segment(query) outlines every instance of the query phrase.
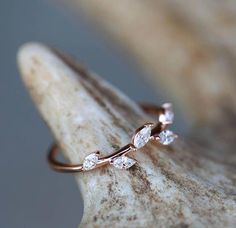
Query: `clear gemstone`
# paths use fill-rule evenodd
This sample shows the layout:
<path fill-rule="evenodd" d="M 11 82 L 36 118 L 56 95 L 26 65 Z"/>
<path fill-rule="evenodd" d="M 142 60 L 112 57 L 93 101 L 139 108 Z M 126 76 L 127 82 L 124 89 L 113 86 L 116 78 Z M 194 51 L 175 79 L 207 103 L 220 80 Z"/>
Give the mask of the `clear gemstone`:
<path fill-rule="evenodd" d="M 86 157 L 85 158 L 83 164 L 83 169 L 86 170 L 90 170 L 94 168 L 98 162 L 98 155 L 97 153 L 93 153 L 91 154 Z"/>
<path fill-rule="evenodd" d="M 121 157 L 114 158 L 112 161 L 113 166 L 119 169 L 127 169 L 133 166 L 136 162 L 135 160 L 130 158 L 131 157 L 123 156 L 119 156 Z"/>
<path fill-rule="evenodd" d="M 174 113 L 172 109 L 172 105 L 169 103 L 167 103 L 162 106 L 164 108 L 165 112 L 159 116 L 159 122 L 163 123 L 164 124 L 169 124 L 173 123 L 174 119 Z"/>
<path fill-rule="evenodd" d="M 134 145 L 136 148 L 140 148 L 144 146 L 149 140 L 151 135 L 151 126 L 146 126 L 143 128 L 137 133 L 136 134 L 133 141 Z"/>
<path fill-rule="evenodd" d="M 176 137 L 176 136 L 172 131 L 168 130 L 166 130 L 162 131 L 159 135 L 159 142 L 164 145 L 168 145 L 173 142 Z"/>

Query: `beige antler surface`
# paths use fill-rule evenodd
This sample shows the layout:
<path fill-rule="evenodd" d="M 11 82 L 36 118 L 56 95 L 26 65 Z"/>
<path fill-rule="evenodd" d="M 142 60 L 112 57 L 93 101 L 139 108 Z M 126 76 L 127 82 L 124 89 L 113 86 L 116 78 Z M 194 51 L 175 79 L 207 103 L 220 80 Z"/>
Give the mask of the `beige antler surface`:
<path fill-rule="evenodd" d="M 225 105 L 224 118 L 219 124 L 211 128 L 218 131 L 199 129 L 192 137 L 197 139 L 190 142 L 180 137 L 171 147 L 162 147 L 156 143 L 149 143 L 145 148 L 138 151 L 134 157 L 140 162 L 129 170 L 118 170 L 111 166 L 84 173 L 79 173 L 74 176 L 79 184 L 84 200 L 84 214 L 80 227 L 219 227 L 234 227 L 236 223 L 236 208 L 235 197 L 236 193 L 235 144 L 235 114 L 231 108 L 233 98 L 222 101 Z M 137 105 L 119 91 L 91 72 L 84 69 L 79 65 L 67 57 L 39 44 L 27 44 L 21 48 L 18 57 L 19 65 L 24 82 L 44 119 L 62 148 L 64 155 L 72 163 L 81 163 L 86 155 L 99 149 L 105 155 L 128 143 L 135 129 L 150 118 L 143 113 Z M 228 90 L 233 86 L 227 80 L 228 76 L 219 86 L 229 85 Z M 195 109 L 200 113 L 208 108 L 201 105 Z M 180 96 L 188 95 L 184 86 Z M 199 96 L 194 93 L 192 99 Z M 205 85 L 203 93 L 208 90 Z M 200 78 L 206 83 L 206 78 Z M 214 92 L 209 92 L 212 97 Z M 204 135 L 207 140 L 202 140 Z M 191 81 L 187 80 L 185 85 Z"/>

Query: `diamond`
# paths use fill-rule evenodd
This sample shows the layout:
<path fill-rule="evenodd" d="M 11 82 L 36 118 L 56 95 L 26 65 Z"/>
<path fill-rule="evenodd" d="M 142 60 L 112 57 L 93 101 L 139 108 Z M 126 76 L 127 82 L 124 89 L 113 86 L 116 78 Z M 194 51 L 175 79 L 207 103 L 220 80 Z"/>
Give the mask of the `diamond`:
<path fill-rule="evenodd" d="M 168 130 L 166 130 L 162 131 L 159 135 L 159 142 L 164 145 L 168 145 L 174 141 L 176 137 L 176 136 L 172 131 Z"/>
<path fill-rule="evenodd" d="M 133 166 L 136 162 L 136 160 L 132 159 L 129 157 L 123 155 L 123 156 L 118 157 L 113 159 L 112 161 L 112 165 L 115 167 L 119 169 L 127 169 Z"/>
<path fill-rule="evenodd" d="M 85 158 L 83 164 L 83 169 L 86 170 L 90 170 L 94 168 L 98 162 L 98 155 L 97 153 L 93 153 L 91 154 L 86 157 Z"/>
<path fill-rule="evenodd" d="M 162 114 L 160 114 L 159 118 L 159 122 L 163 123 L 164 124 L 169 124 L 173 123 L 174 119 L 174 113 L 172 109 L 172 104 L 170 103 L 166 103 L 161 106 L 164 108 L 164 113 Z"/>
<path fill-rule="evenodd" d="M 151 127 L 150 125 L 148 126 L 143 127 L 140 131 L 136 133 L 135 137 L 134 135 L 133 143 L 136 148 L 140 148 L 144 146 L 149 141 L 151 134 Z"/>

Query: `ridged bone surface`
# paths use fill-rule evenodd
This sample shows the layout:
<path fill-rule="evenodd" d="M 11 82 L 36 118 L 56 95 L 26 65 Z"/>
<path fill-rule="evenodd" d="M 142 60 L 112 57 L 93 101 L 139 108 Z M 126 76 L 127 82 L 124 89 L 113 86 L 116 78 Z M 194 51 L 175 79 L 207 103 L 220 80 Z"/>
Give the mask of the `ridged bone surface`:
<path fill-rule="evenodd" d="M 129 170 L 118 170 L 111 166 L 84 173 L 78 173 L 75 178 L 79 185 L 83 195 L 84 203 L 84 214 L 80 227 L 158 227 L 211 227 L 233 227 L 236 223 L 236 204 L 235 200 L 236 190 L 235 166 L 208 155 L 210 149 L 194 142 L 185 142 L 181 137 L 171 146 L 165 147 L 153 142 L 136 152 L 134 156 L 140 162 Z M 144 123 L 152 119 L 143 113 L 136 104 L 121 92 L 90 71 L 86 70 L 70 58 L 56 51 L 37 43 L 26 44 L 21 48 L 18 57 L 18 61 L 23 80 L 43 118 L 59 143 L 66 158 L 72 163 L 81 163 L 88 154 L 98 150 L 105 155 L 130 142 L 135 129 Z"/>

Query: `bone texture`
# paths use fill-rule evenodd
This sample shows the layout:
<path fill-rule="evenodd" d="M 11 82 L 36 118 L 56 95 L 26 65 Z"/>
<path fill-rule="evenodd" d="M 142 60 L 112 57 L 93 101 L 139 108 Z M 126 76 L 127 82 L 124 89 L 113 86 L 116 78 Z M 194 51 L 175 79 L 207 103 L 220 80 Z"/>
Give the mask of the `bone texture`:
<path fill-rule="evenodd" d="M 140 163 L 128 170 L 119 170 L 111 166 L 84 173 L 74 175 L 84 198 L 84 213 L 80 227 L 235 227 L 236 221 L 236 208 L 235 197 L 236 193 L 235 142 L 235 112 L 229 108 L 227 99 L 224 111 L 225 117 L 223 123 L 217 124 L 193 131 L 188 137 L 181 137 L 171 146 L 165 147 L 153 142 L 136 152 L 135 157 Z M 86 155 L 99 149 L 104 156 L 129 142 L 136 128 L 152 118 L 142 112 L 136 103 L 94 73 L 85 69 L 65 54 L 37 43 L 30 43 L 21 47 L 18 56 L 18 62 L 23 81 L 44 120 L 60 145 L 67 160 L 72 163 L 81 163 Z M 188 89 L 183 84 L 182 95 L 188 96 Z M 210 87 L 210 94 L 213 98 L 215 89 Z M 207 81 L 204 76 L 200 78 L 198 83 Z M 227 82 L 229 89 L 234 86 Z M 206 85 L 202 92 L 207 92 Z M 217 86 L 217 91 L 223 91 Z M 219 113 L 213 117 L 219 116 Z M 186 83 L 190 82 L 190 78 Z"/>

